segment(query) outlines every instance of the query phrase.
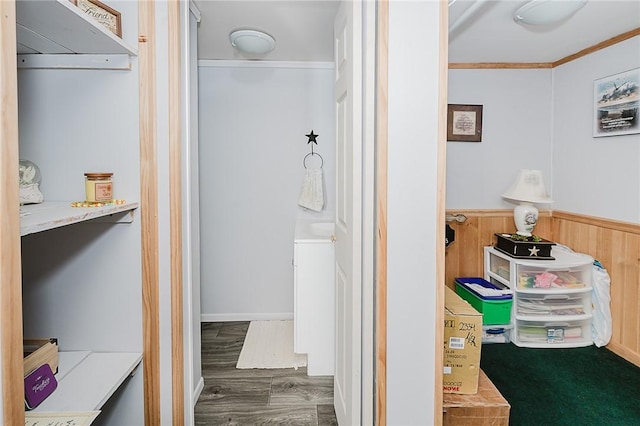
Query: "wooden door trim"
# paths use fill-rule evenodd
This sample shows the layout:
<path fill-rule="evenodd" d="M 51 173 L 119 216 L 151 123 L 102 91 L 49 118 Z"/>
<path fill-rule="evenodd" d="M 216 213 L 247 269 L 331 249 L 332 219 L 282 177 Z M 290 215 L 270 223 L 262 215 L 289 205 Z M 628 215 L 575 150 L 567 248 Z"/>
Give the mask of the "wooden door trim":
<path fill-rule="evenodd" d="M 376 195 L 376 249 L 375 310 L 375 334 L 374 338 L 375 364 L 375 420 L 375 424 L 379 426 L 386 426 L 386 372 L 387 350 L 387 188 L 388 106 L 388 49 L 389 7 L 388 0 L 383 0 L 378 3 L 378 7 L 376 55 L 377 59 L 376 72 L 376 155 L 377 158 L 375 191 Z"/>
<path fill-rule="evenodd" d="M 160 425 L 160 371 L 159 316 L 158 206 L 157 181 L 157 149 L 156 120 L 157 112 L 156 101 L 156 52 L 155 1 L 138 0 L 138 20 L 139 106 L 140 172 L 141 197 L 140 202 L 142 283 L 143 369 L 144 393 L 144 421 L 146 426 Z"/>
<path fill-rule="evenodd" d="M 176 426 L 183 425 L 185 417 L 184 363 L 183 301 L 182 202 L 181 184 L 182 180 L 182 137 L 181 108 L 182 104 L 181 91 L 181 63 L 180 4 L 179 0 L 170 0 L 168 4 L 169 76 L 169 176 L 170 232 L 171 305 L 172 373 L 172 424 Z"/>
<path fill-rule="evenodd" d="M 443 421 L 443 394 L 442 390 L 443 376 L 443 359 L 444 355 L 441 349 L 444 341 L 444 303 L 445 281 L 445 216 L 446 171 L 447 110 L 448 98 L 448 7 L 447 2 L 440 2 L 439 42 L 439 62 L 438 127 L 437 189 L 436 214 L 437 219 L 436 246 L 436 296 L 435 335 L 434 348 L 439 348 L 434 353 L 434 399 L 433 403 L 434 411 L 434 425 L 441 425 Z"/>
<path fill-rule="evenodd" d="M 22 349 L 23 332 L 22 327 L 22 296 L 19 204 L 17 164 L 19 159 L 18 148 L 17 62 L 16 41 L 16 6 L 14 1 L 1 1 L 0 6 L 0 39 L 2 51 L 0 58 L 0 91 L 2 95 L 2 114 L 0 120 L 0 173 L 2 180 L 0 187 L 0 209 L 3 217 L 0 223 L 0 248 L 2 255 L 0 262 L 0 316 L 2 321 L 1 336 L 2 396 L 2 423 L 8 425 L 24 424 L 23 354 Z"/>

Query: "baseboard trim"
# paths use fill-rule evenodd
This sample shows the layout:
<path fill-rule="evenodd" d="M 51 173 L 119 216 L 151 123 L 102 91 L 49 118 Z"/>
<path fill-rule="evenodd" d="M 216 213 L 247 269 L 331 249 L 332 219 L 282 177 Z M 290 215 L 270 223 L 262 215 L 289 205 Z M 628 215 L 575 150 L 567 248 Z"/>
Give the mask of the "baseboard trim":
<path fill-rule="evenodd" d="M 616 342 L 609 342 L 605 347 L 610 350 L 619 356 L 632 363 L 639 367 L 640 367 L 640 353 L 632 350 L 628 347 Z"/>
<path fill-rule="evenodd" d="M 194 390 L 193 395 L 192 403 L 192 407 L 195 408 L 197 402 L 202 391 L 203 391 L 204 385 L 204 380 L 202 376 L 201 376 Z"/>
<path fill-rule="evenodd" d="M 269 320 L 289 320 L 293 319 L 293 313 L 226 313 L 224 314 L 201 314 L 201 322 L 219 322 L 242 321 Z"/>

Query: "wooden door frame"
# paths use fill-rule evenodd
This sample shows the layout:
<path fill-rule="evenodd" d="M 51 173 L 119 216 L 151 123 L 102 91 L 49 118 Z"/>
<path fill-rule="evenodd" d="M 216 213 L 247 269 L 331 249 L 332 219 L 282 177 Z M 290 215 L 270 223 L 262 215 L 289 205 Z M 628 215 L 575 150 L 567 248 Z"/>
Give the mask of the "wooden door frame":
<path fill-rule="evenodd" d="M 387 333 L 387 165 L 388 127 L 388 27 L 389 7 L 388 0 L 381 0 L 378 4 L 376 56 L 377 56 L 376 75 L 376 180 L 375 188 L 376 198 L 375 226 L 376 232 L 375 262 L 376 266 L 375 293 L 375 322 L 374 335 L 375 370 L 374 377 L 375 387 L 374 391 L 375 425 L 380 426 L 386 426 L 386 377 Z"/>
<path fill-rule="evenodd" d="M 436 241 L 441 242 L 436 247 L 436 298 L 435 335 L 434 348 L 442 348 L 444 340 L 444 304 L 445 282 L 445 222 L 446 166 L 447 120 L 448 88 L 448 61 L 449 13 L 447 1 L 440 1 L 439 28 L 439 44 L 438 85 L 439 89 L 438 98 L 439 109 L 438 107 L 437 170 L 437 195 L 436 210 L 437 224 Z M 443 378 L 444 354 L 442 350 L 436 350 L 434 354 L 434 425 L 441 425 L 443 421 L 443 395 L 442 388 Z"/>
<path fill-rule="evenodd" d="M 2 322 L 0 340 L 0 351 L 2 370 L 2 424 L 11 425 L 24 424 L 24 407 L 23 390 L 22 315 L 21 246 L 17 163 L 19 159 L 18 136 L 17 73 L 16 26 L 16 5 L 14 1 L 0 1 L 0 42 L 2 50 L 0 58 L 0 93 L 2 93 L 2 114 L 0 120 L 0 171 L 2 182 L 0 186 L 0 210 L 3 216 L 0 222 L 0 248 L 2 255 L 0 262 L 0 317 Z"/>
<path fill-rule="evenodd" d="M 141 192 L 142 262 L 143 324 L 143 358 L 145 425 L 150 426 L 161 423 L 160 399 L 160 380 L 159 279 L 158 247 L 159 243 L 158 214 L 159 210 L 157 180 L 158 172 L 157 151 L 156 42 L 155 13 L 155 1 L 139 0 L 139 55 L 141 188 L 146 188 Z M 171 332 L 171 353 L 172 425 L 183 425 L 185 420 L 184 381 L 184 350 L 182 224 L 182 166 L 181 65 L 182 55 L 180 42 L 181 38 L 180 0 L 167 1 L 168 24 L 167 30 L 169 43 L 168 50 L 169 164 L 169 193 L 170 215 L 169 222 L 170 256 Z"/>
<path fill-rule="evenodd" d="M 169 74 L 169 185 L 170 221 L 171 297 L 172 397 L 172 425 L 177 426 L 183 425 L 185 421 L 184 364 L 183 289 L 183 259 L 182 190 L 182 118 L 181 67 L 182 59 L 181 42 L 182 38 L 179 0 L 169 0 L 168 6 Z"/>
<path fill-rule="evenodd" d="M 379 0 L 378 5 L 377 31 L 376 100 L 376 230 L 376 234 L 375 327 L 374 347 L 375 355 L 375 425 L 386 426 L 386 396 L 387 316 L 387 155 L 388 141 L 388 38 L 389 0 Z M 438 224 L 436 237 L 444 243 L 445 205 L 446 149 L 448 52 L 448 5 L 446 1 L 440 1 L 439 32 L 439 78 L 441 90 L 439 94 L 437 184 L 438 188 L 437 203 L 437 218 Z M 444 287 L 445 251 L 444 244 L 436 245 L 436 315 L 434 348 L 440 348 L 444 337 Z M 435 350 L 434 355 L 434 425 L 442 424 L 442 392 L 443 352 Z"/>
<path fill-rule="evenodd" d="M 160 409 L 160 374 L 159 285 L 158 232 L 157 149 L 156 44 L 155 13 L 155 1 L 138 0 L 138 35 L 139 93 L 139 132 L 140 154 L 140 201 L 142 284 L 143 368 L 144 394 L 144 421 L 146 426 L 159 425 L 161 420 Z"/>

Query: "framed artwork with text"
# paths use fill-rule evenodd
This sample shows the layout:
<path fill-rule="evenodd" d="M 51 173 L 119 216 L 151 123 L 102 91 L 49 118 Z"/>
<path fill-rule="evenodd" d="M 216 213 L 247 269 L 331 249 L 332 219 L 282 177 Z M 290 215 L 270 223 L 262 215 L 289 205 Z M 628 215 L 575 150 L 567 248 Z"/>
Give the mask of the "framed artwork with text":
<path fill-rule="evenodd" d="M 482 138 L 482 119 L 483 105 L 471 105 L 449 104 L 447 114 L 447 141 L 454 141 L 481 142 Z"/>

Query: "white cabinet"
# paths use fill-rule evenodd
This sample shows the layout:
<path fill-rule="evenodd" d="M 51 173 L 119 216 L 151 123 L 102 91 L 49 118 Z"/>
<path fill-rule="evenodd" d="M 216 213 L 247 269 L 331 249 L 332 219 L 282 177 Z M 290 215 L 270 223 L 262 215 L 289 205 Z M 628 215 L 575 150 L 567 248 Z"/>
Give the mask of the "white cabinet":
<path fill-rule="evenodd" d="M 512 323 L 514 327 L 511 337 L 512 342 L 518 346 L 533 347 L 575 347 L 591 345 L 591 278 L 593 258 L 585 254 L 575 253 L 555 245 L 550 254 L 556 260 L 534 260 L 513 258 L 491 247 L 484 247 L 485 279 L 491 282 L 505 285 L 513 290 Z"/>
<path fill-rule="evenodd" d="M 328 375 L 334 375 L 335 330 L 335 304 L 334 300 L 335 294 L 334 284 L 335 256 L 332 223 L 298 221 L 296 225 L 294 248 L 294 353 L 307 353 L 307 372 L 309 376 Z"/>

